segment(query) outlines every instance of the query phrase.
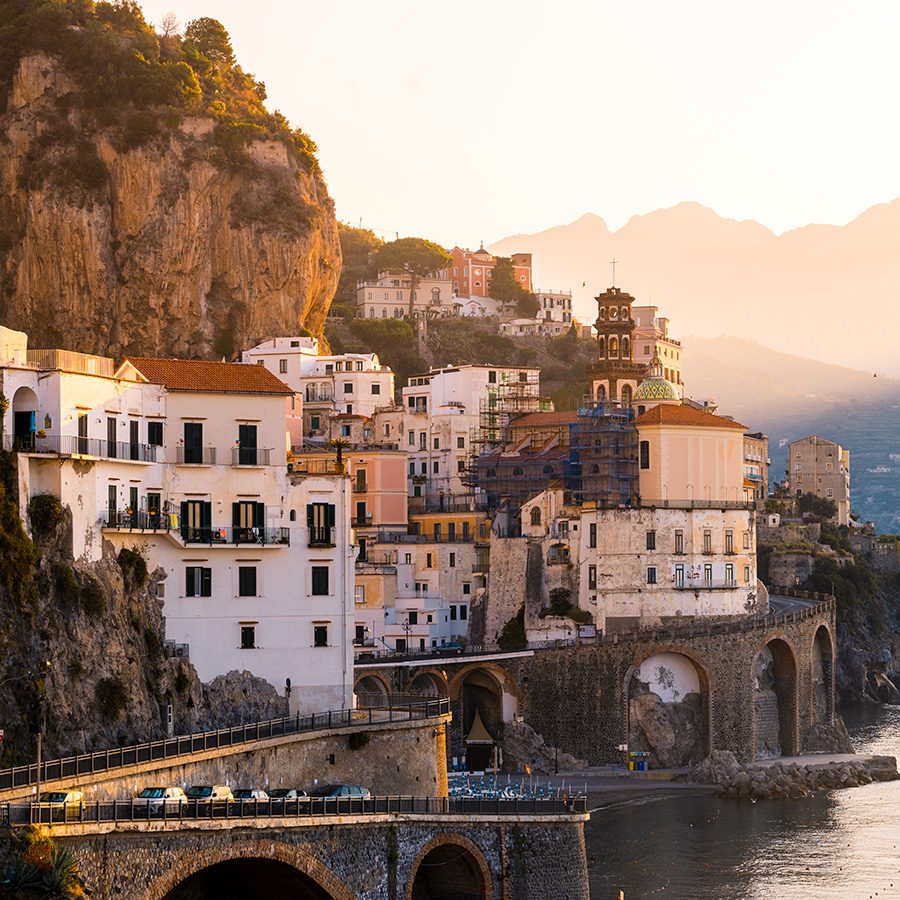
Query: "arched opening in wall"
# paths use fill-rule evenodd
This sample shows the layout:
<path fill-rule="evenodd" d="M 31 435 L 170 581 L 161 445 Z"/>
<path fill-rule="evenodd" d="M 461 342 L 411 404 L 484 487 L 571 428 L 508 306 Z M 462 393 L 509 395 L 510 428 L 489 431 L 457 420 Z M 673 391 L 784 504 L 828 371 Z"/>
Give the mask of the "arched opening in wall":
<path fill-rule="evenodd" d="M 165 895 L 165 900 L 242 900 L 264 893 L 268 900 L 330 900 L 331 894 L 306 875 L 287 863 L 261 858 L 250 857 L 227 860 L 197 871 L 176 886 Z"/>
<path fill-rule="evenodd" d="M 703 759 L 709 753 L 709 684 L 706 672 L 689 657 L 676 651 L 653 654 L 635 667 L 626 686 L 628 701 L 628 749 L 650 753 L 651 766 L 669 768 L 685 766 Z"/>
<path fill-rule="evenodd" d="M 596 393 L 596 399 L 598 403 L 606 403 L 607 393 L 605 385 L 602 384 L 598 386 Z"/>
<path fill-rule="evenodd" d="M 34 391 L 27 387 L 20 387 L 13 396 L 12 404 L 13 418 L 13 443 L 16 448 L 31 448 L 34 441 L 34 435 L 38 428 L 37 419 L 38 400 Z"/>
<path fill-rule="evenodd" d="M 408 693 L 430 699 L 446 698 L 449 692 L 446 680 L 439 673 L 428 671 L 423 671 L 416 674 L 409 683 L 407 689 Z"/>
<path fill-rule="evenodd" d="M 621 393 L 621 398 L 622 404 L 626 406 L 630 405 L 632 398 L 632 389 L 630 385 L 627 384 L 623 386 Z"/>
<path fill-rule="evenodd" d="M 503 690 L 498 680 L 489 670 L 478 668 L 467 673 L 461 686 L 463 736 L 466 753 L 466 766 L 469 771 L 485 770 L 494 764 L 494 748 L 498 745 L 503 723 Z"/>
<path fill-rule="evenodd" d="M 372 675 L 365 675 L 357 681 L 354 690 L 357 700 L 357 706 L 363 708 L 382 707 L 389 705 L 390 694 L 384 681 L 379 677 Z"/>
<path fill-rule="evenodd" d="M 533 526 L 541 526 L 542 516 L 541 508 L 537 506 L 533 506 L 530 511 L 530 524 Z"/>
<path fill-rule="evenodd" d="M 766 644 L 756 657 L 753 668 L 754 714 L 754 755 L 757 760 L 797 754 L 797 670 L 793 652 L 784 640 L 776 638 Z"/>
<path fill-rule="evenodd" d="M 830 633 L 824 625 L 818 628 L 813 641 L 811 665 L 812 697 L 812 723 L 823 723 L 832 724 L 834 716 L 834 694 L 832 689 L 833 679 L 833 651 Z"/>
<path fill-rule="evenodd" d="M 483 871 L 483 865 L 467 847 L 454 843 L 443 843 L 429 851 L 416 868 L 409 897 L 413 900 L 482 900 L 488 896 L 486 880 Z"/>

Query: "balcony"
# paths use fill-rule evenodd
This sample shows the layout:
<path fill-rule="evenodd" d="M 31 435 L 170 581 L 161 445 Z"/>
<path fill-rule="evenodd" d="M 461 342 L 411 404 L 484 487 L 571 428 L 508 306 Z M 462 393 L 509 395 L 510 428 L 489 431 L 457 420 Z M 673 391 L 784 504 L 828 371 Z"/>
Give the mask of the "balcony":
<path fill-rule="evenodd" d="M 302 457 L 289 464 L 288 471 L 296 476 L 327 476 L 344 475 L 346 463 L 338 464 L 336 460 L 332 458 L 311 459 Z"/>
<path fill-rule="evenodd" d="M 157 446 L 137 443 L 111 441 L 68 435 L 46 435 L 42 437 L 35 433 L 24 435 L 4 436 L 4 448 L 15 452 L 61 456 L 87 456 L 97 458 L 149 463 L 162 461 L 162 448 Z"/>
<path fill-rule="evenodd" d="M 171 518 L 169 514 L 165 514 L 159 511 L 142 511 L 132 512 L 112 510 L 100 519 L 101 528 L 106 529 L 124 531 L 148 531 L 153 532 L 162 531 L 169 532 L 171 525 Z"/>
<path fill-rule="evenodd" d="M 335 527 L 314 527 L 308 528 L 308 547 L 313 548 L 331 548 L 335 547 Z"/>
<path fill-rule="evenodd" d="M 685 590 L 694 591 L 713 590 L 736 589 L 738 584 L 736 579 L 719 579 L 707 580 L 700 578 L 694 579 L 687 579 L 683 582 L 676 581 L 674 584 L 674 590 Z"/>
<path fill-rule="evenodd" d="M 232 466 L 269 466 L 272 450 L 246 447 L 236 447 L 232 449 Z"/>
<path fill-rule="evenodd" d="M 209 466 L 216 465 L 216 447 L 188 447 L 181 445 L 176 448 L 176 464 L 183 465 L 200 465 Z"/>
<path fill-rule="evenodd" d="M 368 486 L 366 482 L 355 481 L 352 489 L 354 493 L 367 493 L 368 489 Z"/>
<path fill-rule="evenodd" d="M 352 518 L 352 527 L 357 528 L 361 528 L 369 526 L 372 524 L 373 518 L 372 513 L 367 513 L 362 516 L 357 515 Z"/>
<path fill-rule="evenodd" d="M 238 527 L 194 527 L 182 525 L 178 530 L 184 544 L 227 545 L 285 546 L 290 544 L 290 529 L 283 527 L 254 527 L 250 528 Z"/>

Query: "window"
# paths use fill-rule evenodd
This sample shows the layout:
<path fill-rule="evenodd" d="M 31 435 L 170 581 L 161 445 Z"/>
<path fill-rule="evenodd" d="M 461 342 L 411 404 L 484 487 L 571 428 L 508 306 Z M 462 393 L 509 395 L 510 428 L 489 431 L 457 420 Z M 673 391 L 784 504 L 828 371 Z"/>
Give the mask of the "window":
<path fill-rule="evenodd" d="M 353 384 L 350 382 L 345 382 L 343 385 L 343 393 L 348 394 L 353 392 Z"/>
<path fill-rule="evenodd" d="M 433 553 L 426 553 L 426 568 L 433 568 Z"/>
<path fill-rule="evenodd" d="M 458 460 L 457 461 L 457 472 L 464 472 L 465 468 L 465 465 L 464 460 L 460 459 Z"/>
<path fill-rule="evenodd" d="M 657 584 L 657 571 L 655 566 L 651 566 L 647 568 L 647 584 Z"/>
<path fill-rule="evenodd" d="M 675 553 L 680 555 L 684 553 L 684 534 L 682 530 L 676 530 L 674 535 L 675 545 Z"/>
<path fill-rule="evenodd" d="M 640 462 L 640 469 L 645 470 L 649 470 L 650 466 L 650 446 L 649 441 L 641 441 L 639 446 Z"/>
<path fill-rule="evenodd" d="M 349 438 L 351 435 L 351 429 L 350 425 L 341 425 L 341 436 L 344 438 Z"/>
<path fill-rule="evenodd" d="M 725 567 L 725 580 L 727 586 L 735 586 L 736 583 L 735 578 L 734 564 L 728 563 Z"/>
<path fill-rule="evenodd" d="M 406 639 L 402 638 L 397 638 L 395 642 L 395 648 L 396 652 L 401 653 L 406 652 Z"/>
<path fill-rule="evenodd" d="M 497 383 L 497 371 L 488 371 L 488 382 L 493 384 Z"/>
<path fill-rule="evenodd" d="M 427 436 L 425 432 L 421 432 L 419 436 L 419 449 L 423 451 L 427 449 Z"/>
<path fill-rule="evenodd" d="M 743 531 L 743 549 L 750 549 L 750 531 Z"/>
<path fill-rule="evenodd" d="M 467 620 L 467 605 L 459 605 L 459 616 L 461 620 Z"/>
<path fill-rule="evenodd" d="M 239 596 L 244 597 L 252 597 L 257 596 L 257 571 L 255 566 L 239 566 L 238 570 L 239 582 Z"/>
<path fill-rule="evenodd" d="M 315 596 L 323 596 L 329 594 L 329 567 L 322 565 L 313 565 L 311 568 L 311 593 Z"/>
<path fill-rule="evenodd" d="M 465 449 L 465 438 L 462 436 L 457 436 L 457 449 Z"/>
<path fill-rule="evenodd" d="M 427 474 L 427 462 L 423 461 L 420 464 L 420 472 L 423 476 Z"/>
<path fill-rule="evenodd" d="M 407 615 L 408 615 L 408 623 L 411 625 L 418 625 L 418 611 L 409 611 Z"/>
<path fill-rule="evenodd" d="M 355 625 L 355 634 L 354 643 L 358 645 L 363 645 L 365 640 L 366 625 Z"/>
<path fill-rule="evenodd" d="M 415 445 L 415 434 L 413 431 L 409 431 L 408 434 L 408 443 L 411 447 Z"/>
<path fill-rule="evenodd" d="M 240 630 L 241 636 L 241 649 L 254 649 L 256 646 L 256 629 L 255 625 L 242 625 Z"/>
<path fill-rule="evenodd" d="M 439 461 L 435 460 L 432 465 L 433 474 L 439 474 Z"/>
<path fill-rule="evenodd" d="M 202 423 L 184 422 L 183 445 L 184 462 L 194 464 L 203 463 L 203 451 L 202 447 L 203 437 L 203 427 Z"/>
<path fill-rule="evenodd" d="M 727 529 L 725 532 L 725 554 L 732 554 L 734 550 L 733 530 Z"/>
<path fill-rule="evenodd" d="M 708 554 L 712 553 L 712 535 L 711 530 L 705 529 L 703 533 L 703 553 Z"/>
<path fill-rule="evenodd" d="M 744 568 L 744 579 L 745 583 L 750 583 L 750 566 L 746 565 Z"/>
<path fill-rule="evenodd" d="M 354 602 L 357 604 L 365 604 L 365 585 L 354 585 Z"/>
<path fill-rule="evenodd" d="M 542 515 L 540 507 L 535 506 L 531 508 L 530 515 L 530 521 L 532 526 L 539 526 L 541 523 L 541 517 Z"/>
<path fill-rule="evenodd" d="M 415 475 L 415 461 L 410 461 L 408 465 L 408 473 L 411 477 Z"/>
<path fill-rule="evenodd" d="M 314 625 L 314 647 L 328 647 L 328 629 L 327 625 Z"/>
<path fill-rule="evenodd" d="M 454 568 L 456 565 L 456 553 L 452 551 L 449 555 L 449 567 Z"/>
<path fill-rule="evenodd" d="M 471 595 L 471 584 L 465 581 L 462 586 L 462 591 L 463 595 Z"/>
<path fill-rule="evenodd" d="M 656 549 L 656 534 L 655 530 L 651 530 L 646 532 L 646 548 L 648 551 L 652 551 Z"/>
<path fill-rule="evenodd" d="M 316 431 L 320 429 L 321 420 L 319 416 L 312 416 L 310 422 L 311 430 Z"/>
<path fill-rule="evenodd" d="M 186 597 L 211 597 L 211 568 L 192 566 L 186 567 Z"/>
<path fill-rule="evenodd" d="M 706 587 L 710 587 L 712 584 L 712 564 L 704 564 L 704 583 Z"/>
<path fill-rule="evenodd" d="M 450 605 L 450 621 L 456 621 L 457 617 L 457 607 L 454 605 Z"/>
<path fill-rule="evenodd" d="M 442 527 L 441 523 L 434 523 L 433 528 L 434 541 L 440 541 L 442 537 Z"/>
<path fill-rule="evenodd" d="M 596 590 L 597 586 L 597 569 L 595 565 L 589 565 L 588 568 L 588 586 L 589 590 Z"/>
<path fill-rule="evenodd" d="M 307 505 L 307 526 L 309 530 L 309 542 L 310 546 L 323 545 L 330 545 L 332 541 L 332 535 L 335 522 L 335 505 L 324 503 L 312 503 Z"/>
<path fill-rule="evenodd" d="M 412 554 L 410 553 L 405 553 L 404 556 L 404 564 L 409 565 L 413 564 L 412 563 Z"/>
<path fill-rule="evenodd" d="M 286 374 L 288 370 L 287 359 L 283 358 L 279 360 L 279 374 Z"/>
<path fill-rule="evenodd" d="M 675 566 L 675 588 L 684 588 L 684 564 L 679 564 Z"/>
<path fill-rule="evenodd" d="M 456 541 L 456 522 L 448 522 L 448 540 L 452 541 Z"/>
<path fill-rule="evenodd" d="M 147 427 L 147 434 L 148 444 L 152 446 L 163 446 L 163 423 L 160 421 L 149 421 Z"/>
<path fill-rule="evenodd" d="M 589 523 L 589 548 L 597 548 L 597 523 Z"/>

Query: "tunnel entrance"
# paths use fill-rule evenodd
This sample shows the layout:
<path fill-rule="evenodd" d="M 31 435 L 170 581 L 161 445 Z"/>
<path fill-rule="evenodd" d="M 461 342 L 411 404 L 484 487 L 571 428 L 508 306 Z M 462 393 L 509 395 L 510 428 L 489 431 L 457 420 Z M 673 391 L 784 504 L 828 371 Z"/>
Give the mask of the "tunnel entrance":
<path fill-rule="evenodd" d="M 166 895 L 165 900 L 244 900 L 251 897 L 264 897 L 268 900 L 330 900 L 331 895 L 307 876 L 286 863 L 260 858 L 243 858 L 224 861 L 198 871 L 179 884 Z"/>
<path fill-rule="evenodd" d="M 484 900 L 487 895 L 487 888 L 481 868 L 472 852 L 460 845 L 449 842 L 436 847 L 427 853 L 420 863 L 416 871 L 411 894 L 412 900 Z"/>
<path fill-rule="evenodd" d="M 494 749 L 502 729 L 503 720 L 502 699 L 502 688 L 494 675 L 486 669 L 475 669 L 465 676 L 462 686 L 463 715 L 462 719 L 464 740 L 466 747 L 466 766 L 469 771 L 481 771 L 493 766 Z"/>

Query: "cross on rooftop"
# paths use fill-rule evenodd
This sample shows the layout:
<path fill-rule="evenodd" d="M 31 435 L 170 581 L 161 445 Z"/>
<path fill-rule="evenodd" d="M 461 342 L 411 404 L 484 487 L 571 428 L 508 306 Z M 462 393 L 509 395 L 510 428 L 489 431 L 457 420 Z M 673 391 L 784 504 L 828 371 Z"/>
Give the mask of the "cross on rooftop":
<path fill-rule="evenodd" d="M 618 261 L 614 257 L 611 261 L 612 271 L 612 286 L 615 286 L 615 268 Z"/>

